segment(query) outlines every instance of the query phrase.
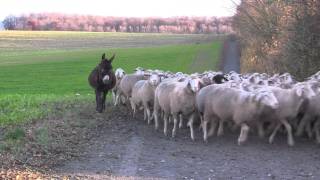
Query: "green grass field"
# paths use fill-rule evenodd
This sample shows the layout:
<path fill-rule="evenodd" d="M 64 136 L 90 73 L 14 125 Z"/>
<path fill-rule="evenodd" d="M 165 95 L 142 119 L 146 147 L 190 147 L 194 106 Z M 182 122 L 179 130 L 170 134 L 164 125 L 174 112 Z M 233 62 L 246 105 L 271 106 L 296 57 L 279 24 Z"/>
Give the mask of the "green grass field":
<path fill-rule="evenodd" d="M 130 73 L 135 67 L 140 66 L 145 68 L 169 70 L 175 72 L 180 71 L 185 72 L 202 71 L 206 69 L 215 69 L 218 62 L 221 45 L 221 38 L 217 38 L 211 35 L 179 35 L 108 33 L 53 32 L 9 32 L 5 31 L 0 33 L 0 120 L 0 124 L 7 124 L 41 118 L 48 111 L 41 105 L 56 102 L 60 102 L 64 99 L 69 100 L 76 97 L 75 93 L 79 93 L 82 99 L 94 100 L 93 91 L 89 86 L 87 80 L 87 76 L 100 60 L 102 52 L 107 52 L 107 56 L 111 56 L 113 52 L 117 54 L 113 64 L 114 68 L 120 67 Z M 113 46 L 105 45 L 101 46 L 100 40 L 114 45 Z M 128 47 L 126 45 L 132 43 L 133 45 L 136 40 L 136 46 Z M 205 53 L 205 60 L 199 53 Z M 85 45 L 81 44 L 83 40 L 87 43 Z M 162 44 L 153 43 L 152 45 L 153 40 Z M 53 42 L 58 42 L 55 47 Z M 63 47 L 60 42 L 64 42 Z"/>

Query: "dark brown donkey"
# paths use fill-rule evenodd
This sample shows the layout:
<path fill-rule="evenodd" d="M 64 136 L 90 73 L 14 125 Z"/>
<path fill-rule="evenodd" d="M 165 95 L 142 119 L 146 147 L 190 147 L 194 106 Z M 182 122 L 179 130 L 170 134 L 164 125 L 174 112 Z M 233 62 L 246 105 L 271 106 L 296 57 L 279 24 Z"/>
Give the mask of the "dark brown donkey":
<path fill-rule="evenodd" d="M 93 69 L 88 78 L 89 84 L 95 89 L 96 99 L 96 111 L 100 113 L 104 110 L 105 110 L 105 104 L 106 96 L 109 90 L 110 90 L 115 86 L 116 82 L 116 78 L 114 73 L 112 69 L 112 62 L 115 56 L 115 54 L 109 59 L 105 58 L 105 52 L 102 56 L 101 62 Z"/>

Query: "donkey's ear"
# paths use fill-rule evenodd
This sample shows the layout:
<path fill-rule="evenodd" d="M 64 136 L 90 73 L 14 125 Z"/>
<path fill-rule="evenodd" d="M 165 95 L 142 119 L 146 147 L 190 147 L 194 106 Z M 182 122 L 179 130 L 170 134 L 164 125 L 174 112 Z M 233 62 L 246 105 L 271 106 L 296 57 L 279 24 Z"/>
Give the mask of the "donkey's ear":
<path fill-rule="evenodd" d="M 113 54 L 113 55 L 109 60 L 111 63 L 115 57 L 115 54 Z"/>
<path fill-rule="evenodd" d="M 103 53 L 102 56 L 102 60 L 106 59 L 105 58 L 105 53 Z"/>

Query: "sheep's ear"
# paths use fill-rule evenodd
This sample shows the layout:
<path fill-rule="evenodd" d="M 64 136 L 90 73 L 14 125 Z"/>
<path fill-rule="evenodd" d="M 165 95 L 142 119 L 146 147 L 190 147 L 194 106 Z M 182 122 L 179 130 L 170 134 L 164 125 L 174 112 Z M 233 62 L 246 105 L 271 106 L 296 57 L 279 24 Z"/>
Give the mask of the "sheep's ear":
<path fill-rule="evenodd" d="M 105 53 L 103 53 L 102 56 L 102 60 L 106 59 L 105 58 Z"/>
<path fill-rule="evenodd" d="M 187 88 L 191 89 L 191 81 L 189 79 L 187 86 Z"/>
<path fill-rule="evenodd" d="M 303 93 L 302 88 L 297 88 L 295 92 L 296 92 L 297 96 L 301 97 Z"/>

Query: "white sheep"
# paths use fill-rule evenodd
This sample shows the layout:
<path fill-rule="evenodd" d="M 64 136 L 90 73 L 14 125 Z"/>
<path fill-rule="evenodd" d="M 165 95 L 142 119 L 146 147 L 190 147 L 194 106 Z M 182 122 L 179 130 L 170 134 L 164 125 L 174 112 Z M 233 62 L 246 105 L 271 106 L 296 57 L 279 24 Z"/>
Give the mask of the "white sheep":
<path fill-rule="evenodd" d="M 173 138 L 176 134 L 178 119 L 179 113 L 189 117 L 188 126 L 190 127 L 190 131 L 191 139 L 195 140 L 194 139 L 193 123 L 194 119 L 195 111 L 195 94 L 200 90 L 201 84 L 201 80 L 198 78 L 194 79 L 190 79 L 182 82 L 169 81 L 160 83 L 155 92 L 154 110 L 155 124 L 155 128 L 158 129 L 159 125 L 158 121 L 158 117 L 161 110 L 164 112 L 164 134 L 167 135 L 168 117 L 172 114 L 174 121 L 174 126 L 172 132 L 172 136 Z"/>
<path fill-rule="evenodd" d="M 125 71 L 121 68 L 117 68 L 115 72 L 116 80 L 116 84 L 114 88 L 112 90 L 112 96 L 115 107 L 119 102 L 116 101 L 116 98 L 119 92 L 119 87 L 121 79 L 125 76 Z"/>
<path fill-rule="evenodd" d="M 143 80 L 147 78 L 143 75 L 145 74 L 127 74 L 129 75 L 125 75 L 120 82 L 119 87 L 119 92 L 116 98 L 116 101 L 119 102 L 119 99 L 120 95 L 124 95 L 126 99 L 126 101 L 129 100 L 129 99 L 131 96 L 132 89 L 136 82 L 140 81 L 138 80 Z"/>
<path fill-rule="evenodd" d="M 277 108 L 279 105 L 275 97 L 272 92 L 268 91 L 261 91 L 254 93 L 244 91 L 240 89 L 229 88 L 222 85 L 211 85 L 201 89 L 197 95 L 196 100 L 197 108 L 203 118 L 203 137 L 205 142 L 207 142 L 208 135 L 207 128 L 208 123 L 212 120 L 212 124 L 209 133 L 209 135 L 214 132 L 215 124 L 220 121 L 221 124 L 224 121 L 232 121 L 241 126 L 241 132 L 238 139 L 238 144 L 240 145 L 246 141 L 249 128 L 248 124 L 256 120 L 260 115 L 260 113 L 265 106 L 273 108 Z M 220 126 L 218 131 L 221 131 Z"/>
<path fill-rule="evenodd" d="M 277 132 L 281 126 L 283 124 L 287 132 L 288 140 L 288 145 L 293 146 L 294 144 L 294 140 L 292 134 L 292 127 L 289 123 L 296 118 L 301 109 L 307 108 L 305 107 L 308 106 L 308 99 L 314 96 L 315 96 L 315 94 L 312 90 L 312 89 L 304 87 L 305 86 L 298 86 L 291 89 L 284 89 L 277 87 L 268 87 L 275 95 L 278 101 L 280 106 L 275 110 L 270 113 L 269 111 L 269 116 L 265 118 L 265 121 L 272 121 L 276 122 L 276 125 L 272 133 L 269 138 L 269 143 L 272 143 Z"/>
<path fill-rule="evenodd" d="M 151 111 L 150 109 L 152 105 L 153 107 L 155 89 L 160 82 L 160 76 L 156 74 L 152 74 L 149 78 L 148 80 L 141 80 L 136 83 L 135 84 L 132 89 L 132 95 L 130 101 L 133 111 L 134 115 L 135 114 L 137 105 L 138 106 L 143 105 L 144 109 L 144 120 L 148 119 L 148 124 L 150 124 L 151 118 Z"/>
<path fill-rule="evenodd" d="M 301 136 L 303 132 L 303 131 L 305 128 L 307 132 L 310 139 L 312 136 L 311 123 L 313 122 L 317 122 L 320 116 L 320 82 L 314 81 L 308 81 L 310 82 L 301 83 L 299 84 L 305 85 L 309 85 L 311 89 L 315 92 L 316 95 L 313 97 L 309 99 L 309 104 L 304 113 L 303 112 L 304 115 L 301 120 L 299 124 L 296 132 L 296 136 Z M 320 138 L 317 137 L 317 142 L 320 143 Z"/>

